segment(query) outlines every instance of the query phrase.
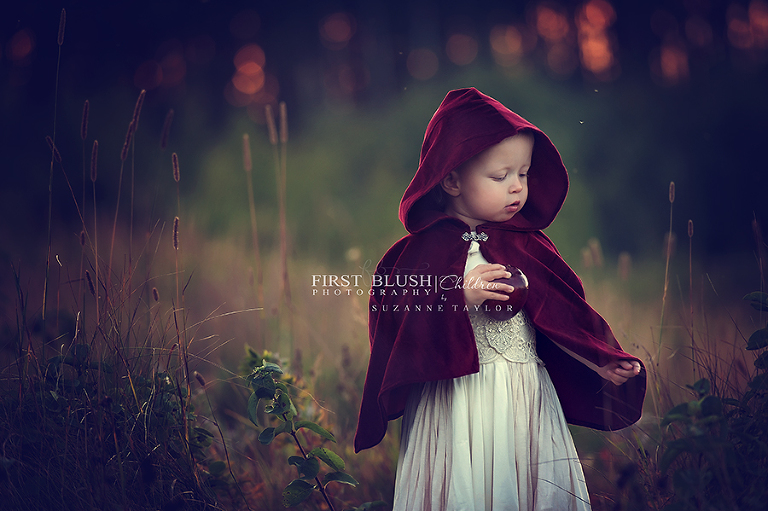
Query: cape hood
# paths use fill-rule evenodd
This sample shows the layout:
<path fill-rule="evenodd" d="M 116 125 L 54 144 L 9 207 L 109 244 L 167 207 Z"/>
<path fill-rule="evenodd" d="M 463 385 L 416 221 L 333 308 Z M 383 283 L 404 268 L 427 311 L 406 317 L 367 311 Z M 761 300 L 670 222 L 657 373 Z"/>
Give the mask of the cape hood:
<path fill-rule="evenodd" d="M 406 190 L 400 203 L 399 218 L 407 230 L 412 233 L 422 230 L 444 215 L 442 206 L 436 201 L 437 195 L 433 191 L 445 176 L 482 151 L 502 141 L 523 131 L 534 133 L 534 147 L 528 180 L 529 194 L 524 208 L 507 222 L 497 225 L 503 228 L 520 231 L 531 231 L 544 229 L 551 224 L 564 203 L 569 185 L 567 171 L 557 150 L 548 137 L 539 129 L 494 99 L 472 88 L 450 91 L 428 124 L 421 152 L 418 170 Z"/>
<path fill-rule="evenodd" d="M 402 415 L 412 384 L 459 377 L 479 371 L 479 357 L 460 282 L 472 238 L 479 241 L 481 254 L 490 262 L 515 265 L 529 278 L 529 293 L 524 309 L 537 330 L 537 351 L 552 378 L 568 423 L 611 431 L 631 425 L 640 418 L 646 383 L 646 371 L 617 387 L 557 347 L 562 346 L 601 367 L 614 360 L 640 360 L 622 351 L 606 321 L 586 302 L 582 283 L 541 229 L 551 224 L 562 206 L 568 189 L 568 175 L 558 152 L 543 132 L 496 101 L 472 88 L 450 91 L 428 124 L 417 172 L 405 192 L 400 205 L 399 216 L 409 233 L 386 252 L 372 277 L 369 317 L 371 352 L 355 439 L 356 452 L 380 443 L 386 432 L 388 422 Z M 444 176 L 483 150 L 524 130 L 534 134 L 533 162 L 528 173 L 529 195 L 524 207 L 507 222 L 479 224 L 473 236 L 465 222 L 445 214 L 435 190 Z"/>

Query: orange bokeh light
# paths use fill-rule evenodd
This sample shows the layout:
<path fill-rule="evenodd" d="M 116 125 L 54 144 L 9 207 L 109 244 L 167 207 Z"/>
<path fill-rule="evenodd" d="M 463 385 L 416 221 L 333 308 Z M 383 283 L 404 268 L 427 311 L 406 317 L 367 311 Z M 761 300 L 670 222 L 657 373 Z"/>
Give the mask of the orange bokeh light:
<path fill-rule="evenodd" d="M 26 29 L 21 29 L 13 35 L 6 47 L 6 54 L 9 60 L 13 61 L 16 65 L 27 65 L 27 60 L 30 56 L 35 46 L 35 41 L 32 32 Z"/>
<path fill-rule="evenodd" d="M 497 25 L 491 30 L 490 37 L 491 47 L 494 52 L 503 55 L 511 55 L 520 56 L 523 52 L 523 44 L 522 35 L 516 27 L 512 26 L 507 26 Z"/>
<path fill-rule="evenodd" d="M 661 72 L 666 82 L 672 84 L 678 83 L 687 79 L 689 74 L 688 57 L 686 50 L 682 46 L 674 44 L 665 44 L 661 49 L 661 55 L 660 62 Z"/>
<path fill-rule="evenodd" d="M 343 12 L 337 12 L 326 17 L 320 22 L 319 33 L 323 44 L 332 49 L 340 49 L 345 47 L 356 31 L 356 24 L 354 19 L 350 14 Z"/>
<path fill-rule="evenodd" d="M 471 36 L 464 34 L 452 34 L 449 38 L 446 44 L 446 53 L 449 59 L 454 63 L 458 65 L 467 65 L 474 61 L 478 53 L 478 42 Z"/>
<path fill-rule="evenodd" d="M 552 43 L 560 41 L 566 38 L 570 31 L 570 27 L 568 19 L 565 14 L 555 9 L 554 5 L 541 4 L 536 7 L 535 18 L 535 25 L 539 35 L 547 41 Z"/>
<path fill-rule="evenodd" d="M 579 53 L 582 66 L 599 80 L 610 80 L 616 77 L 618 70 L 612 39 L 610 35 L 610 28 L 616 20 L 616 14 L 611 4 L 604 0 L 590 0 L 579 9 L 575 18 L 578 34 Z"/>
<path fill-rule="evenodd" d="M 245 73 L 242 68 L 237 71 L 232 78 L 232 83 L 237 90 L 245 94 L 252 95 L 256 93 L 264 86 L 265 76 L 263 70 L 259 67 L 253 64 L 253 68 L 248 70 L 253 73 Z"/>
<path fill-rule="evenodd" d="M 564 43 L 556 43 L 550 47 L 547 53 L 547 65 L 558 75 L 567 76 L 574 72 L 578 66 L 578 59 L 572 46 Z"/>
<path fill-rule="evenodd" d="M 233 58 L 235 67 L 238 71 L 241 67 L 250 63 L 255 63 L 259 68 L 264 68 L 266 61 L 265 53 L 259 45 L 255 44 L 247 44 L 239 49 Z"/>
<path fill-rule="evenodd" d="M 162 84 L 165 86 L 174 86 L 183 82 L 186 74 L 186 61 L 181 53 L 172 52 L 163 57 L 160 63 L 162 70 Z"/>
<path fill-rule="evenodd" d="M 580 43 L 580 47 L 582 62 L 585 68 L 597 75 L 604 73 L 613 65 L 613 55 L 610 49 L 607 38 L 603 35 L 586 36 Z"/>
<path fill-rule="evenodd" d="M 614 22 L 616 18 L 616 13 L 612 6 L 605 0 L 591 0 L 584 6 L 583 13 L 588 23 L 597 30 L 603 31 L 610 27 Z"/>
<path fill-rule="evenodd" d="M 762 49 L 768 48 L 768 3 L 759 0 L 751 2 L 748 13 L 749 17 L 750 25 L 755 44 L 758 47 Z"/>
<path fill-rule="evenodd" d="M 439 61 L 437 56 L 432 50 L 425 48 L 419 48 L 411 51 L 407 58 L 406 65 L 408 70 L 412 77 L 423 81 L 432 78 L 437 72 L 439 68 Z"/>

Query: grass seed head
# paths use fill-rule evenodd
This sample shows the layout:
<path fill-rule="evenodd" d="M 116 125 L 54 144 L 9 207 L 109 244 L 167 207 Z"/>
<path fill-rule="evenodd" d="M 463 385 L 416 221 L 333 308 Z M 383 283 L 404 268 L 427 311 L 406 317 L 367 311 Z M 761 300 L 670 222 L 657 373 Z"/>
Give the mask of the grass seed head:
<path fill-rule="evenodd" d="M 138 128 L 139 118 L 145 97 L 146 94 L 146 90 L 142 89 L 138 98 L 136 102 L 133 114 L 132 121 L 134 124 L 134 130 Z"/>
<path fill-rule="evenodd" d="M 91 181 L 95 183 L 97 176 L 97 169 L 98 147 L 98 141 L 94 139 L 91 156 L 90 173 L 90 177 Z"/>
<path fill-rule="evenodd" d="M 155 302 L 159 302 L 159 298 L 160 299 L 158 288 L 154 287 L 152 289 L 152 296 Z"/>
<path fill-rule="evenodd" d="M 66 20 L 66 12 L 64 8 L 62 8 L 60 19 L 58 34 L 57 42 L 60 47 L 63 43 L 65 30 Z"/>
<path fill-rule="evenodd" d="M 86 99 L 84 103 L 82 116 L 81 129 L 81 138 L 84 142 L 87 137 L 88 124 L 89 112 L 89 100 Z"/>
<path fill-rule="evenodd" d="M 174 181 L 178 183 L 180 180 L 180 175 L 178 159 L 177 153 L 174 152 L 172 155 L 172 161 L 173 175 Z"/>
<path fill-rule="evenodd" d="M 670 203 L 674 203 L 675 197 L 675 185 L 674 181 L 671 181 L 669 187 L 669 201 Z"/>
<path fill-rule="evenodd" d="M 179 218 L 177 215 L 174 220 L 173 229 L 173 246 L 175 250 L 178 250 L 179 246 L 179 232 L 178 234 L 179 226 Z"/>
<path fill-rule="evenodd" d="M 128 152 L 135 130 L 135 124 L 133 120 L 132 120 L 128 128 L 125 139 L 123 147 L 121 151 L 121 155 L 120 157 L 121 161 L 125 161 L 127 157 Z"/>
<path fill-rule="evenodd" d="M 95 286 L 89 271 L 87 269 L 85 272 L 86 279 L 90 293 L 94 296 L 96 295 Z"/>

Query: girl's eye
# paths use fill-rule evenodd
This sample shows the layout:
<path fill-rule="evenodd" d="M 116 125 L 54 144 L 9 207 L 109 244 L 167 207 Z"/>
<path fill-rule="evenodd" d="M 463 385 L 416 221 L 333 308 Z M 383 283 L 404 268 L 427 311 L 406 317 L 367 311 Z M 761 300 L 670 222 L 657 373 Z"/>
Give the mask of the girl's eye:
<path fill-rule="evenodd" d="M 506 175 L 502 176 L 492 176 L 492 179 L 495 181 L 499 182 L 503 181 L 506 177 Z"/>

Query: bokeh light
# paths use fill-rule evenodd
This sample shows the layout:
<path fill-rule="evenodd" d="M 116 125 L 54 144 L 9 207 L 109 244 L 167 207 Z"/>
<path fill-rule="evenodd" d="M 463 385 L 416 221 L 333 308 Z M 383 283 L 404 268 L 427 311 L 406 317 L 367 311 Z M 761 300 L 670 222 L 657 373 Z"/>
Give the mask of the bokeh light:
<path fill-rule="evenodd" d="M 534 24 L 539 35 L 549 43 L 555 43 L 564 39 L 568 36 L 570 29 L 568 18 L 561 6 L 553 3 L 543 3 L 536 6 L 534 17 L 535 19 Z"/>
<path fill-rule="evenodd" d="M 134 75 L 134 85 L 139 89 L 152 90 L 158 87 L 163 82 L 163 73 L 162 68 L 158 62 L 154 60 L 148 60 L 139 65 Z"/>
<path fill-rule="evenodd" d="M 328 16 L 321 20 L 319 27 L 320 38 L 323 44 L 329 49 L 338 50 L 346 47 L 356 30 L 356 24 L 354 19 L 350 14 L 343 12 L 338 12 Z"/>
<path fill-rule="evenodd" d="M 265 71 L 266 61 L 266 54 L 260 45 L 253 43 L 242 46 L 235 54 L 233 60 L 235 71 L 224 90 L 224 97 L 232 105 L 238 107 L 247 107 L 248 115 L 257 122 L 264 122 L 264 115 L 260 112 L 266 103 L 276 103 L 279 91 L 279 85 L 277 79 Z"/>
<path fill-rule="evenodd" d="M 551 46 L 547 53 L 547 63 L 550 69 L 557 75 L 565 77 L 575 72 L 579 65 L 578 57 L 572 45 L 559 42 Z"/>
<path fill-rule="evenodd" d="M 700 48 L 711 47 L 713 42 L 713 33 L 710 24 L 703 18 L 696 16 L 688 19 L 685 24 L 685 34 L 689 42 L 693 45 Z"/>
<path fill-rule="evenodd" d="M 490 44 L 494 59 L 499 65 L 506 66 L 510 66 L 518 63 L 524 54 L 530 51 L 536 45 L 537 35 L 525 25 L 496 25 L 491 29 L 490 36 Z"/>
<path fill-rule="evenodd" d="M 183 54 L 179 51 L 172 51 L 164 56 L 160 61 L 160 65 L 162 69 L 162 85 L 165 87 L 171 87 L 179 85 L 183 82 L 187 71 L 186 64 Z"/>
<path fill-rule="evenodd" d="M 35 39 L 33 33 L 27 29 L 21 29 L 12 36 L 6 47 L 6 57 L 10 60 L 17 66 L 28 66 L 31 62 L 31 55 L 35 47 Z"/>
<path fill-rule="evenodd" d="M 473 36 L 457 33 L 450 36 L 446 44 L 446 53 L 448 57 L 454 64 L 461 65 L 467 65 L 474 61 L 478 53 L 478 42 Z"/>
<path fill-rule="evenodd" d="M 660 60 L 661 72 L 666 82 L 670 84 L 676 84 L 687 79 L 689 73 L 687 52 L 682 45 L 671 43 L 667 43 L 662 46 Z"/>
<path fill-rule="evenodd" d="M 425 81 L 433 77 L 437 72 L 439 68 L 439 61 L 437 55 L 431 50 L 427 48 L 418 48 L 411 51 L 407 58 L 406 64 L 408 71 L 414 79 Z"/>
<path fill-rule="evenodd" d="M 758 48 L 763 49 L 768 48 L 768 3 L 758 0 L 756 0 L 750 3 L 749 12 L 750 27 L 754 38 L 755 44 Z"/>
<path fill-rule="evenodd" d="M 575 18 L 578 34 L 579 54 L 582 65 L 592 76 L 599 80 L 608 81 L 616 78 L 618 74 L 618 63 L 615 56 L 614 39 L 610 31 L 611 27 L 616 19 L 616 14 L 611 4 L 604 0 L 590 0 L 579 9 Z"/>
<path fill-rule="evenodd" d="M 235 55 L 233 61 L 236 69 L 248 64 L 253 63 L 263 68 L 266 63 L 266 55 L 262 48 L 256 44 L 249 44 L 240 48 Z"/>

